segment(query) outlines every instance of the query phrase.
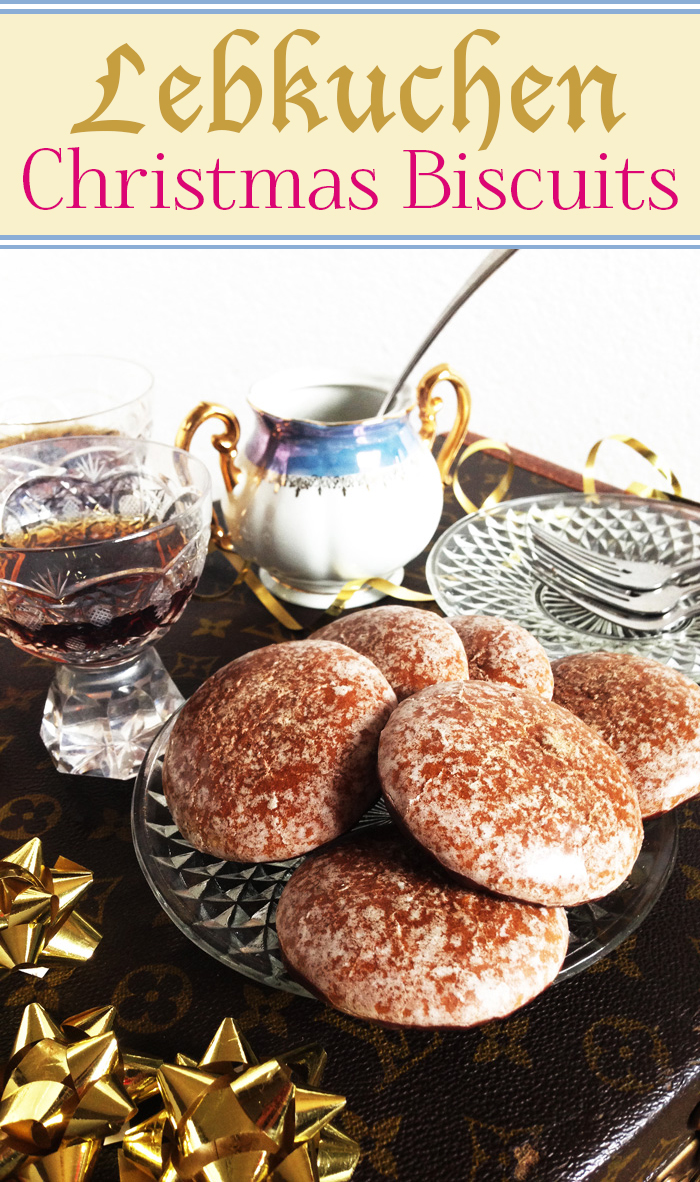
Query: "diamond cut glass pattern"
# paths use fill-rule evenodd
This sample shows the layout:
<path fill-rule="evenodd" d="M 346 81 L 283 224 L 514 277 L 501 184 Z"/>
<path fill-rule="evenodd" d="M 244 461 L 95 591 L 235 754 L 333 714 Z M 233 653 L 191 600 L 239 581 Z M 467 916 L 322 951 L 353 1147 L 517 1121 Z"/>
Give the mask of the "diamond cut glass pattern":
<path fill-rule="evenodd" d="M 275 926 L 276 909 L 283 887 L 303 857 L 278 862 L 250 864 L 227 862 L 195 850 L 179 832 L 169 812 L 162 785 L 162 764 L 173 723 L 172 718 L 155 738 L 137 778 L 132 805 L 132 831 L 139 864 L 158 901 L 176 926 L 205 952 L 245 976 L 275 988 L 309 997 L 308 991 L 289 977 L 282 961 Z M 677 824 L 673 813 L 646 822 L 644 845 L 630 877 L 614 893 L 594 903 L 567 909 L 570 931 L 569 951 L 557 981 L 569 978 L 607 954 L 638 927 L 660 895 L 674 864 L 677 841 Z M 390 823 L 384 805 L 380 801 L 369 809 L 355 828 Z"/>
<path fill-rule="evenodd" d="M 510 501 L 463 518 L 441 536 L 431 552 L 426 569 L 427 580 L 439 606 L 448 615 L 475 613 L 502 616 L 517 622 L 538 638 L 551 660 L 571 653 L 606 649 L 637 652 L 673 666 L 700 682 L 700 616 L 666 633 L 642 634 L 604 620 L 540 583 L 530 566 L 535 553 L 528 529 L 533 522 L 570 541 L 611 556 L 675 563 L 700 557 L 700 511 L 684 505 L 613 494 L 589 496 L 572 492 Z"/>
<path fill-rule="evenodd" d="M 140 442 L 84 438 L 76 447 L 76 439 L 50 440 L 0 452 L 0 532 L 3 544 L 0 548 L 0 630 L 29 652 L 78 665 L 122 660 L 161 638 L 181 612 L 202 569 L 208 544 L 206 512 L 201 511 L 199 493 L 184 484 L 182 471 L 148 471 L 146 456 L 156 448 Z M 120 629 L 115 622 L 144 613 L 143 623 Z"/>
<path fill-rule="evenodd" d="M 156 731 L 184 701 L 152 647 L 184 611 L 204 566 L 209 542 L 211 503 L 207 469 L 193 457 L 169 446 L 110 435 L 47 436 L 0 450 L 0 633 L 28 653 L 52 660 L 58 666 L 44 709 L 41 736 L 59 772 L 128 779 L 134 776 Z"/>

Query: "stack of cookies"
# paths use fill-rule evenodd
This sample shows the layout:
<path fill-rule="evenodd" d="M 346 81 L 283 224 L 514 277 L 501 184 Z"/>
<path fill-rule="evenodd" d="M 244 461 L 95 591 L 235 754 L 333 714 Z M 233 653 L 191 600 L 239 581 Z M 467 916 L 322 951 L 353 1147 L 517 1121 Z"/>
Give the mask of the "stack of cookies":
<path fill-rule="evenodd" d="M 391 606 L 356 612 L 321 628 L 310 640 L 276 645 L 246 654 L 211 677 L 188 702 L 174 726 L 164 764 L 164 790 L 175 821 L 192 845 L 224 859 L 249 862 L 285 859 L 323 848 L 294 872 L 283 892 L 277 914 L 278 937 L 289 971 L 317 995 L 347 1013 L 393 1026 L 466 1027 L 508 1014 L 545 989 L 558 974 L 569 944 L 565 908 L 600 898 L 617 888 L 630 874 L 643 840 L 642 818 L 666 811 L 700 791 L 700 689 L 676 670 L 631 654 L 601 653 L 572 656 L 551 665 L 536 639 L 512 622 L 480 615 L 445 620 L 430 611 Z M 382 791 L 393 825 L 345 835 Z"/>

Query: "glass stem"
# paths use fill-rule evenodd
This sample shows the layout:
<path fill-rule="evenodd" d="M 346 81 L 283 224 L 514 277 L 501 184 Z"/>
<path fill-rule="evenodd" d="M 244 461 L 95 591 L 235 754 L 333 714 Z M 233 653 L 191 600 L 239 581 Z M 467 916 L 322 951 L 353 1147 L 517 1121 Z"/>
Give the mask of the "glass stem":
<path fill-rule="evenodd" d="M 98 669 L 84 666 L 59 665 L 51 684 L 44 709 L 41 737 L 59 772 L 126 780 L 135 776 L 153 737 L 166 720 L 184 703 L 184 699 L 168 674 L 156 650 L 150 646 L 130 661 Z"/>

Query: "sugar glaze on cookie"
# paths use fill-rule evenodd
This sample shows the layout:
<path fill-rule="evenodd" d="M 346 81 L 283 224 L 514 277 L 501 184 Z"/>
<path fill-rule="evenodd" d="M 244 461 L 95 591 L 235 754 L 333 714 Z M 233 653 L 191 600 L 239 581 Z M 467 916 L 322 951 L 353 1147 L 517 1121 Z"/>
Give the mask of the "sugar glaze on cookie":
<path fill-rule="evenodd" d="M 448 621 L 432 612 L 405 606 L 382 606 L 342 616 L 315 633 L 315 638 L 334 640 L 347 645 L 370 659 L 380 668 L 395 691 L 399 701 L 428 686 L 441 682 L 469 678 L 469 668 L 463 645 Z"/>
<path fill-rule="evenodd" d="M 283 956 L 294 973 L 334 1007 L 355 1016 L 391 1025 L 419 1027 L 469 1027 L 510 1013 L 542 991 L 556 977 L 568 947 L 568 927 L 565 911 L 496 899 L 450 881 L 391 832 L 355 835 L 306 860 L 293 874 L 282 894 L 277 914 L 277 929 Z"/>
<path fill-rule="evenodd" d="M 602 739 L 570 712 L 531 693 L 500 684 L 469 682 L 435 686 L 400 704 L 382 733 L 379 750 L 379 773 L 387 803 L 405 829 L 448 870 L 493 892 L 536 903 L 567 906 L 598 898 L 618 887 L 630 873 L 643 839 L 640 809 L 634 787 L 622 762 Z"/>
<path fill-rule="evenodd" d="M 554 700 L 577 715 L 614 749 L 625 764 L 637 789 L 643 816 L 647 818 L 669 810 L 700 793 L 700 687 L 677 670 L 651 659 L 631 653 L 597 652 L 570 656 L 554 662 Z"/>
<path fill-rule="evenodd" d="M 344 646 L 320 639 L 274 645 L 245 654 L 209 678 L 185 705 L 174 726 L 165 757 L 163 779 L 166 799 L 180 831 L 195 847 L 220 857 L 242 861 L 265 861 L 288 858 L 317 847 L 351 827 L 378 794 L 376 757 L 379 734 L 396 703 L 395 695 L 376 665 Z"/>
<path fill-rule="evenodd" d="M 532 634 L 514 622 L 500 617 L 475 614 L 448 618 L 449 622 L 462 640 L 469 663 L 469 678 L 475 680 L 501 682 L 538 693 L 546 700 L 552 700 L 553 676 L 549 660 L 542 646 Z"/>

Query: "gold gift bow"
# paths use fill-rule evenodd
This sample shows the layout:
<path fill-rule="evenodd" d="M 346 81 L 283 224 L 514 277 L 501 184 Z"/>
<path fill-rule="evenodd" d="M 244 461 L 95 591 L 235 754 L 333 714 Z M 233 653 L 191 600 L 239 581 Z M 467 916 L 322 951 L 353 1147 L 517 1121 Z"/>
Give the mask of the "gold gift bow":
<path fill-rule="evenodd" d="M 86 1182 L 105 1137 L 118 1131 L 137 1110 L 124 1086 L 124 1064 L 113 1029 L 114 1007 L 91 1009 L 68 1019 L 59 1027 L 39 1004 L 31 1004 L 25 1008 L 4 1078 L 0 1106 L 0 1180 L 12 1178 L 22 1182 Z"/>
<path fill-rule="evenodd" d="M 654 451 L 633 437 L 626 435 L 615 434 L 603 438 L 595 443 L 588 453 L 583 474 L 583 492 L 590 495 L 596 493 L 596 483 L 594 475 L 595 461 L 602 444 L 608 441 L 617 441 L 630 448 L 640 455 L 666 480 L 670 483 L 675 496 L 682 496 L 681 484 L 669 466 L 662 462 Z M 639 482 L 632 482 L 625 491 L 646 498 L 667 500 L 669 494 L 651 485 L 645 485 Z"/>
<path fill-rule="evenodd" d="M 345 1098 L 318 1091 L 327 1055 L 318 1045 L 307 1046 L 259 1065 L 232 1018 L 224 1019 L 199 1063 L 180 1054 L 175 1065 L 122 1051 L 112 1030 L 115 1007 L 96 1008 L 70 1018 L 58 1026 L 41 1006 L 33 1003 L 25 1008 L 11 1056 L 3 1074 L 0 1101 L 0 1181 L 32 1182 L 86 1182 L 107 1136 L 114 1139 L 142 1100 L 160 1095 L 163 1108 L 124 1133 L 119 1159 L 119 1182 L 349 1182 L 360 1156 L 359 1146 L 329 1123 L 345 1105 Z"/>
<path fill-rule="evenodd" d="M 92 872 L 61 856 L 51 870 L 44 865 L 42 842 L 36 837 L 16 849 L 0 862 L 0 980 L 16 970 L 42 976 L 48 969 L 37 967 L 39 962 L 82 963 L 91 957 L 101 938 L 100 933 L 74 909 L 93 882 Z"/>
<path fill-rule="evenodd" d="M 317 1091 L 327 1057 L 319 1046 L 309 1046 L 259 1064 L 231 1018 L 223 1021 L 199 1063 L 180 1054 L 175 1065 L 163 1064 L 157 1074 L 157 1084 L 164 1103 L 163 1109 L 126 1133 L 119 1157 L 120 1182 L 173 1182 L 188 1179 L 200 1182 L 349 1182 L 360 1157 L 359 1146 L 329 1123 L 345 1106 L 345 1098 Z M 303 1077 L 303 1086 L 295 1082 L 294 1075 Z"/>

